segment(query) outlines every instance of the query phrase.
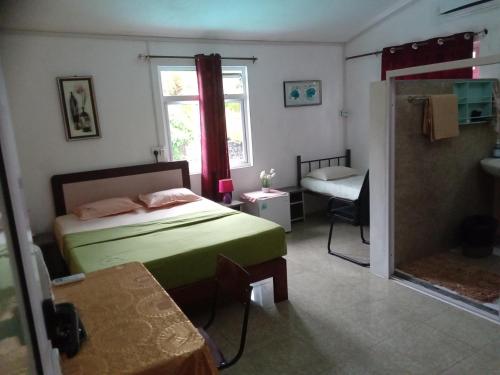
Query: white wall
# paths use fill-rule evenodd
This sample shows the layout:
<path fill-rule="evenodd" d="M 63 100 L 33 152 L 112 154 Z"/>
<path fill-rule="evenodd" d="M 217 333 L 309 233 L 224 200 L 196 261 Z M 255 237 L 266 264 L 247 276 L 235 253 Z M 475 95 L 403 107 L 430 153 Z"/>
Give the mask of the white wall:
<path fill-rule="evenodd" d="M 216 52 L 228 56 L 257 56 L 259 60 L 248 68 L 254 162 L 254 167 L 235 170 L 232 173 L 237 193 L 258 188 L 258 174 L 261 169 L 273 167 L 279 171 L 274 186 L 292 185 L 295 181 L 295 155 L 302 154 L 306 159 L 342 154 L 344 147 L 344 131 L 338 112 L 343 106 L 343 52 L 341 46 L 237 43 L 214 44 L 189 42 L 151 41 L 23 34 L 5 34 L 0 37 L 0 53 L 3 57 L 4 69 L 32 225 L 34 232 L 50 230 L 54 214 L 50 186 L 50 177 L 56 174 L 152 162 L 151 147 L 163 142 L 158 139 L 149 65 L 137 59 L 138 53 L 146 53 L 148 43 L 151 53 L 178 55 Z M 66 142 L 55 77 L 65 75 L 93 75 L 102 139 Z M 285 109 L 283 105 L 283 80 L 321 79 L 323 87 L 323 105 Z M 199 176 L 192 176 L 193 189 L 199 191 Z"/>
<path fill-rule="evenodd" d="M 345 47 L 346 56 L 350 56 L 375 51 L 389 46 L 467 31 L 479 31 L 486 27 L 489 31 L 487 36 L 481 40 L 480 55 L 484 56 L 500 53 L 500 7 L 471 14 L 464 14 L 457 16 L 438 16 L 439 2 L 431 0 L 420 0 L 408 6 L 352 40 Z M 345 72 L 346 76 L 345 93 L 346 108 L 350 111 L 350 116 L 346 122 L 347 134 L 347 147 L 352 148 L 353 160 L 353 165 L 361 169 L 368 169 L 369 151 L 369 110 L 370 106 L 369 95 L 370 82 L 380 80 L 381 55 L 359 58 L 345 62 Z"/>

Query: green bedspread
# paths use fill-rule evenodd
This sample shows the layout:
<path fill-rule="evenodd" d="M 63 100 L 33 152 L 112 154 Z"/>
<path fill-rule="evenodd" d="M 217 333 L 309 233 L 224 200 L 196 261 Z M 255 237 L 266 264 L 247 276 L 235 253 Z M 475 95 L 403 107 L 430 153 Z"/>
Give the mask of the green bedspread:
<path fill-rule="evenodd" d="M 244 266 L 258 264 L 285 255 L 286 251 L 285 233 L 282 227 L 272 222 L 257 217 L 231 210 L 223 209 L 184 215 L 170 219 L 92 231 L 69 234 L 64 237 L 64 251 L 71 273 L 90 272 L 133 261 L 142 262 L 156 278 L 164 288 L 168 289 L 188 284 L 211 277 L 215 274 L 215 261 L 218 253 L 222 253 Z"/>

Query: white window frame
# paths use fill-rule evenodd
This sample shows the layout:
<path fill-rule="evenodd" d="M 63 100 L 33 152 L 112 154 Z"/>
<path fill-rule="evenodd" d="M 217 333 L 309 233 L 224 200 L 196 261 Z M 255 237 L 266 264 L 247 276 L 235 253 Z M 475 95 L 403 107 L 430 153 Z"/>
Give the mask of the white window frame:
<path fill-rule="evenodd" d="M 222 66 L 223 76 L 226 71 L 236 71 L 242 75 L 243 90 L 243 94 L 224 94 L 224 102 L 239 102 L 242 108 L 243 140 L 243 151 L 246 161 L 230 168 L 235 169 L 245 168 L 253 166 L 253 159 L 250 122 L 250 110 L 248 96 L 248 89 L 247 66 Z M 158 68 L 158 79 L 160 87 L 159 93 L 161 97 L 161 108 L 163 116 L 163 125 L 165 137 L 165 156 L 168 161 L 173 161 L 168 110 L 168 105 L 186 102 L 199 101 L 199 95 L 190 95 L 164 96 L 162 88 L 161 75 L 162 71 L 196 71 L 195 66 L 189 65 L 177 65 L 173 66 L 169 65 L 160 65 Z M 190 171 L 191 175 L 201 174 L 201 171 Z"/>

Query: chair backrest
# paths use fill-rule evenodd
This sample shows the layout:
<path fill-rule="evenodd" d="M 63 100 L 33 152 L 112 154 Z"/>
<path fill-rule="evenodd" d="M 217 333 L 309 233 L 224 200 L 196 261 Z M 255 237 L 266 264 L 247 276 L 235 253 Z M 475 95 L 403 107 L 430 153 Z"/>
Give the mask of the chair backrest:
<path fill-rule="evenodd" d="M 364 178 L 363 182 L 358 199 L 359 211 L 359 218 L 360 224 L 365 225 L 369 225 L 370 215 L 370 207 L 369 184 L 369 171 L 367 171 Z"/>
<path fill-rule="evenodd" d="M 250 284 L 250 276 L 248 272 L 235 262 L 223 255 L 219 254 L 217 259 L 216 272 L 215 278 L 219 292 L 232 298 L 245 305 L 250 303 L 251 294 L 252 288 Z"/>

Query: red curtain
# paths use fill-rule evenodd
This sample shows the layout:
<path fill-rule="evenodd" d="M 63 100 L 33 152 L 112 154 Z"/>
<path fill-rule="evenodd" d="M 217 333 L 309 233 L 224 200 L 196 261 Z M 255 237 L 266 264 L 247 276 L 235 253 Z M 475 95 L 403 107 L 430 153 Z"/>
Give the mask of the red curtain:
<path fill-rule="evenodd" d="M 218 180 L 223 179 L 230 178 L 230 170 L 228 154 L 226 129 L 224 97 L 222 76 L 221 59 L 220 55 L 216 54 L 207 55 L 196 55 L 195 58 L 199 95 L 200 111 L 202 160 L 202 172 L 201 181 L 202 195 L 207 198 L 218 201 L 221 201 L 221 196 L 218 192 Z"/>
<path fill-rule="evenodd" d="M 430 39 L 425 41 L 384 48 L 382 54 L 382 63 L 381 76 L 382 80 L 386 80 L 386 71 L 390 70 L 406 68 L 415 66 L 472 58 L 473 46 L 474 32 L 467 32 L 452 35 L 447 37 L 442 37 Z M 396 78 L 401 80 L 420 79 L 472 79 L 472 68 L 459 69 L 406 76 Z"/>

